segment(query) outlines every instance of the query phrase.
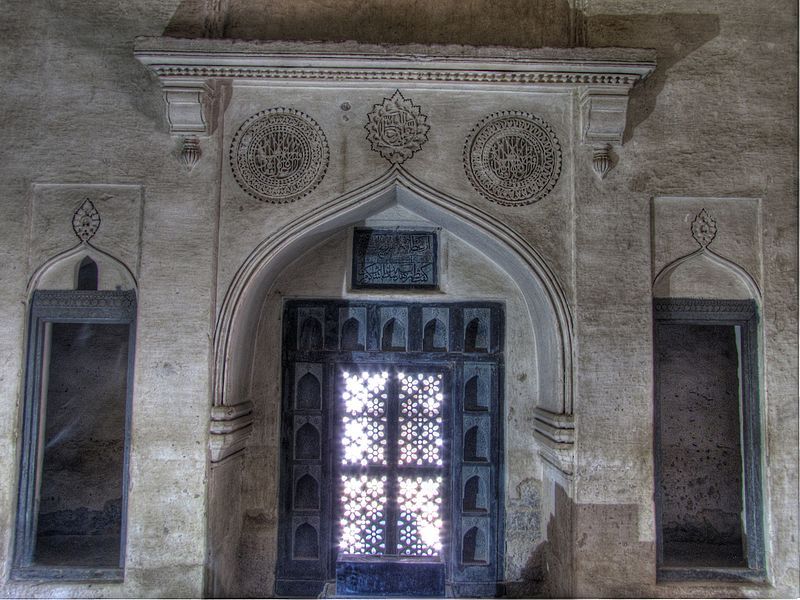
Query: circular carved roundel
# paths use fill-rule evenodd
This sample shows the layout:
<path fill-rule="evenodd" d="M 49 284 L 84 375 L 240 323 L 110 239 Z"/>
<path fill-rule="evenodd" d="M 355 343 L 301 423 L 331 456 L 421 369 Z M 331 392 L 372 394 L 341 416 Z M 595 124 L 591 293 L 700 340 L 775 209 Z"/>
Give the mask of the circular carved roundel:
<path fill-rule="evenodd" d="M 244 122 L 235 135 L 231 146 L 230 159 L 234 176 L 243 190 L 257 199 L 273 203 L 288 203 L 303 197 L 317 187 L 325 175 L 329 159 L 329 150 L 326 138 L 321 128 L 311 117 L 297 110 L 282 108 L 274 108 L 254 114 Z"/>
<path fill-rule="evenodd" d="M 467 176 L 474 187 L 488 199 L 501 205 L 516 206 L 531 204 L 545 197 L 555 186 L 560 175 L 562 158 L 560 145 L 554 132 L 546 122 L 533 114 L 517 111 L 502 111 L 488 116 L 477 124 L 466 139 L 464 150 L 464 163 Z"/>

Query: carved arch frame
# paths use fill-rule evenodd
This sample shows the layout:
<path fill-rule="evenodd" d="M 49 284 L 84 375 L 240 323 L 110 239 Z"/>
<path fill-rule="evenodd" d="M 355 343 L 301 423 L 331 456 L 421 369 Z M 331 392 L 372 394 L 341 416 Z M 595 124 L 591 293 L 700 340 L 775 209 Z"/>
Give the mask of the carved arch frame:
<path fill-rule="evenodd" d="M 529 308 L 537 333 L 534 345 L 539 367 L 539 399 L 546 394 L 556 399 L 560 414 L 572 415 L 573 359 L 573 320 L 566 296 L 555 275 L 539 254 L 523 237 L 488 213 L 461 200 L 444 195 L 416 179 L 400 167 L 393 167 L 377 179 L 330 202 L 320 209 L 309 211 L 289 226 L 268 237 L 257 246 L 236 273 L 221 305 L 214 336 L 213 407 L 234 407 L 250 400 L 233 389 L 231 383 L 239 356 L 253 340 L 239 332 L 248 330 L 244 321 L 256 312 L 273 278 L 298 255 L 338 230 L 396 203 L 463 236 L 490 258 L 501 258 L 505 268 L 516 280 Z M 542 369 L 542 362 L 552 358 L 549 368 Z"/>
<path fill-rule="evenodd" d="M 209 450 L 213 473 L 215 464 L 221 465 L 242 456 L 253 425 L 253 403 L 249 395 L 254 337 L 249 334 L 260 312 L 264 297 L 277 276 L 296 258 L 331 235 L 395 204 L 405 208 L 461 237 L 498 264 L 517 282 L 532 319 L 533 335 L 530 346 L 536 368 L 535 429 L 539 455 L 569 478 L 572 471 L 574 445 L 572 435 L 573 347 L 573 319 L 565 292 L 553 272 L 528 241 L 490 214 L 463 201 L 443 194 L 411 176 L 400 166 L 393 166 L 377 179 L 328 203 L 321 208 L 307 212 L 287 227 L 269 236 L 254 249 L 235 274 L 220 307 L 214 337 L 213 378 Z M 210 525 L 208 531 L 208 562 L 206 588 L 208 594 L 223 593 L 224 584 L 212 566 L 218 562 L 217 552 L 227 552 L 219 544 L 215 526 Z M 555 400 L 546 404 L 551 410 L 540 409 L 543 400 Z M 210 506 L 219 504 L 210 496 Z"/>

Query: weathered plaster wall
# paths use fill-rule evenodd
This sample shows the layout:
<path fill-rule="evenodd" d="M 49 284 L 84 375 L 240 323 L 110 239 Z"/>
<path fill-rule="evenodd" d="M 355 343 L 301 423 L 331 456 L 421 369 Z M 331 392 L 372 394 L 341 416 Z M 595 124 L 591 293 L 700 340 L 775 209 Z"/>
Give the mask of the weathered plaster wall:
<path fill-rule="evenodd" d="M 614 170 L 600 183 L 591 172 L 589 150 L 575 149 L 574 197 L 564 178 L 552 195 L 534 206 L 520 209 L 498 207 L 477 196 L 463 176 L 459 153 L 469 127 L 496 104 L 483 97 L 468 100 L 426 89 L 408 95 L 430 109 L 431 123 L 450 123 L 442 138 L 432 139 L 410 167 L 418 176 L 511 224 L 541 252 L 568 291 L 576 321 L 576 390 L 577 462 L 574 500 L 560 496 L 559 509 L 574 524 L 575 545 L 561 555 L 574 557 L 575 593 L 581 596 L 798 595 L 797 422 L 797 79 L 796 4 L 785 0 L 763 3 L 717 0 L 700 5 L 686 0 L 584 0 L 570 21 L 586 25 L 576 37 L 590 46 L 656 47 L 660 67 L 631 97 L 628 130 Z M 314 90 L 294 94 L 292 104 L 315 117 L 327 114 L 330 148 L 355 160 L 340 161 L 313 197 L 278 208 L 247 199 L 235 185 L 227 168 L 227 151 L 237 123 L 254 112 L 285 101 L 279 90 L 236 90 L 225 123 L 204 146 L 202 162 L 188 175 L 176 159 L 177 145 L 168 135 L 158 85 L 131 56 L 134 36 L 203 31 L 202 1 L 77 2 L 34 1 L 0 6 L 0 70 L 6 77 L 0 93 L 5 144 L 0 147 L 0 193 L 4 214 L 0 228 L 0 444 L 15 451 L 0 454 L 0 594 L 8 596 L 197 596 L 202 590 L 206 532 L 206 447 L 210 393 L 209 358 L 215 308 L 233 273 L 253 245 L 303 211 L 381 172 L 386 164 L 366 148 L 362 124 L 337 108 L 346 99 L 361 116 L 393 88 L 324 101 Z M 28 280 L 40 265 L 35 220 L 35 183 L 142 185 L 143 208 L 115 213 L 103 226 L 142 219 L 131 260 L 121 258 L 137 279 L 139 296 L 126 580 L 123 584 L 22 584 L 8 581 L 19 456 L 19 423 Z M 768 557 L 772 587 L 656 585 L 653 512 L 651 286 L 655 273 L 651 197 L 754 198 L 760 201 L 758 276 L 761 299 Z M 412 12 L 405 3 L 370 17 L 370 7 L 333 15 L 326 6 L 307 30 L 300 26 L 318 3 L 274 4 L 276 11 L 254 19 L 244 3 L 231 2 L 232 30 L 259 37 L 256 24 L 264 23 L 266 38 L 281 24 L 290 37 L 357 37 L 368 41 L 459 42 L 563 45 L 564 3 L 535 3 L 528 13 L 515 3 L 437 3 L 437 7 Z M 566 149 L 575 132 L 570 104 L 511 94 L 501 106 L 545 114 Z M 533 24 L 546 7 L 553 6 L 555 36 Z M 432 157 L 446 157 L 456 175 L 424 165 Z M 46 230 L 70 238 L 69 220 L 54 220 Z M 217 246 L 222 247 L 219 282 L 216 275 Z M 222 197 L 222 237 L 216 234 Z M 127 249 L 103 247 L 119 258 Z"/>
<path fill-rule="evenodd" d="M 655 46 L 659 65 L 654 75 L 632 94 L 626 144 L 619 154 L 619 163 L 602 184 L 592 180 L 583 154 L 576 165 L 576 305 L 578 348 L 576 414 L 577 442 L 576 594 L 581 595 L 796 595 L 798 587 L 797 550 L 798 513 L 793 491 L 797 475 L 797 396 L 796 161 L 796 97 L 787 90 L 796 88 L 796 70 L 787 59 L 796 55 L 795 4 L 776 2 L 756 5 L 736 0 L 707 3 L 618 2 L 595 0 L 586 3 L 587 45 Z M 652 277 L 649 199 L 658 196 L 760 198 L 763 254 L 755 263 L 763 265 L 763 339 L 767 476 L 771 578 L 777 588 L 712 586 L 699 589 L 689 584 L 655 585 L 652 443 L 652 366 L 650 288 Z M 689 252 L 697 248 L 690 236 L 689 223 L 674 224 L 675 232 L 683 231 Z M 740 227 L 726 226 L 719 233 L 730 235 Z M 753 222 L 738 221 L 745 230 Z M 688 252 L 676 248 L 674 258 Z"/>
<path fill-rule="evenodd" d="M 160 1 L 131 3 L 38 1 L 3 5 L 0 66 L 6 82 L 0 90 L 0 111 L 5 142 L 0 149 L 0 194 L 4 215 L 0 225 L 2 332 L 0 341 L 0 444 L 8 450 L 0 458 L 0 596 L 196 596 L 201 594 L 205 551 L 206 444 L 209 412 L 208 359 L 213 305 L 217 174 L 203 169 L 188 176 L 173 157 L 177 147 L 166 132 L 161 96 L 145 71 L 131 55 L 134 36 L 162 34 L 177 5 Z M 28 280 L 46 259 L 78 243 L 71 229 L 72 214 L 84 197 L 92 197 L 103 219 L 96 241 L 99 248 L 122 260 L 137 280 L 139 300 L 132 421 L 126 577 L 122 584 L 32 584 L 9 581 L 19 459 L 21 401 Z M 72 198 L 43 196 L 36 184 L 68 184 Z M 114 185 L 142 186 L 142 204 L 127 205 L 128 196 Z M 39 229 L 38 214 L 51 218 L 44 230 Z M 64 207 L 57 217 L 38 208 Z M 212 163 L 215 150 L 211 146 L 205 154 Z"/>

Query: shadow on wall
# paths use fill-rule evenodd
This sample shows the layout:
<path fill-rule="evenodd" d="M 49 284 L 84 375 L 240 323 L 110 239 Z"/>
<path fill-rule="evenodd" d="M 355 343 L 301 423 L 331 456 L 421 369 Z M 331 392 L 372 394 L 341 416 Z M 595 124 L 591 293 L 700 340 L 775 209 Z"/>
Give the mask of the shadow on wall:
<path fill-rule="evenodd" d="M 556 598 L 574 597 L 572 542 L 574 504 L 560 485 L 555 483 L 554 514 L 549 515 L 547 526 L 547 539 L 539 545 L 529 558 L 522 572 L 521 581 L 507 584 L 506 593 L 508 597 L 524 598 L 529 597 Z"/>
<path fill-rule="evenodd" d="M 644 83 L 632 91 L 625 141 L 630 139 L 637 126 L 646 120 L 654 109 L 656 100 L 664 86 L 670 69 L 690 54 L 720 34 L 719 17 L 713 14 L 681 14 L 677 13 L 585 16 L 583 11 L 572 9 L 568 0 L 470 0 L 457 2 L 406 0 L 318 0 L 310 2 L 294 0 L 182 0 L 163 35 L 177 37 L 218 37 L 231 39 L 348 41 L 390 44 L 460 44 L 478 46 L 507 46 L 524 48 L 611 47 L 654 48 L 657 52 L 657 69 Z"/>
<path fill-rule="evenodd" d="M 458 0 L 454 2 L 407 0 L 316 0 L 311 2 L 294 0 L 222 0 L 203 2 L 199 0 L 183 0 L 163 35 L 178 37 L 219 37 L 240 39 L 345 41 L 352 40 L 363 43 L 390 43 L 497 45 L 524 47 L 555 47 L 572 45 L 571 37 L 573 12 L 567 0 Z"/>
<path fill-rule="evenodd" d="M 627 125 L 624 142 L 630 139 L 637 126 L 645 121 L 655 108 L 656 99 L 664 87 L 670 69 L 699 48 L 719 35 L 719 16 L 710 14 L 689 14 L 665 13 L 657 15 L 597 15 L 589 17 L 586 22 L 586 45 L 590 47 L 609 47 L 654 48 L 657 52 L 657 67 L 654 73 L 640 85 L 636 86 L 631 92 Z"/>

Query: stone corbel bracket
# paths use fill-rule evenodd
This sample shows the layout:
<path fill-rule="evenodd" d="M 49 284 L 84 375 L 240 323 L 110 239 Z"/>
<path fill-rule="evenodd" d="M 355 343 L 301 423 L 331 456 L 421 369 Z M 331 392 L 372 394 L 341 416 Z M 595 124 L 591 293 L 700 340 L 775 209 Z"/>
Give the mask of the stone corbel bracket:
<path fill-rule="evenodd" d="M 618 87 L 604 86 L 585 86 L 579 90 L 579 100 L 581 119 L 581 142 L 592 147 L 592 166 L 594 173 L 603 180 L 612 167 L 610 152 L 613 145 L 622 145 L 627 120 L 628 92 Z"/>
<path fill-rule="evenodd" d="M 239 404 L 227 406 L 212 406 L 209 443 L 210 459 L 212 463 L 217 463 L 240 452 L 244 449 L 253 427 L 253 406 L 251 402 L 244 402 Z"/>
<path fill-rule="evenodd" d="M 311 42 L 267 42 L 212 39 L 158 38 L 137 38 L 134 52 L 137 59 L 158 76 L 164 90 L 171 133 L 185 139 L 184 160 L 189 164 L 194 158 L 198 136 L 209 135 L 216 119 L 221 119 L 218 86 L 225 82 L 251 85 L 337 87 L 399 87 L 433 88 L 441 90 L 554 91 L 578 92 L 581 111 L 581 142 L 594 150 L 594 171 L 603 178 L 610 168 L 609 150 L 611 145 L 621 144 L 626 121 L 628 96 L 631 89 L 655 70 L 655 52 L 651 50 L 618 48 L 522 49 L 515 48 L 426 45 L 373 45 L 351 42 L 333 43 Z"/>
<path fill-rule="evenodd" d="M 165 100 L 167 121 L 172 135 L 181 139 L 181 159 L 190 172 L 201 158 L 200 139 L 209 137 L 216 128 L 219 106 L 224 87 L 220 81 L 206 78 L 162 78 L 161 81 Z"/>
<path fill-rule="evenodd" d="M 565 475 L 572 476 L 574 469 L 574 443 L 575 439 L 574 420 L 572 415 L 555 413 L 536 407 L 534 411 L 534 437 L 539 443 L 539 453 L 541 457 L 555 467 Z"/>

